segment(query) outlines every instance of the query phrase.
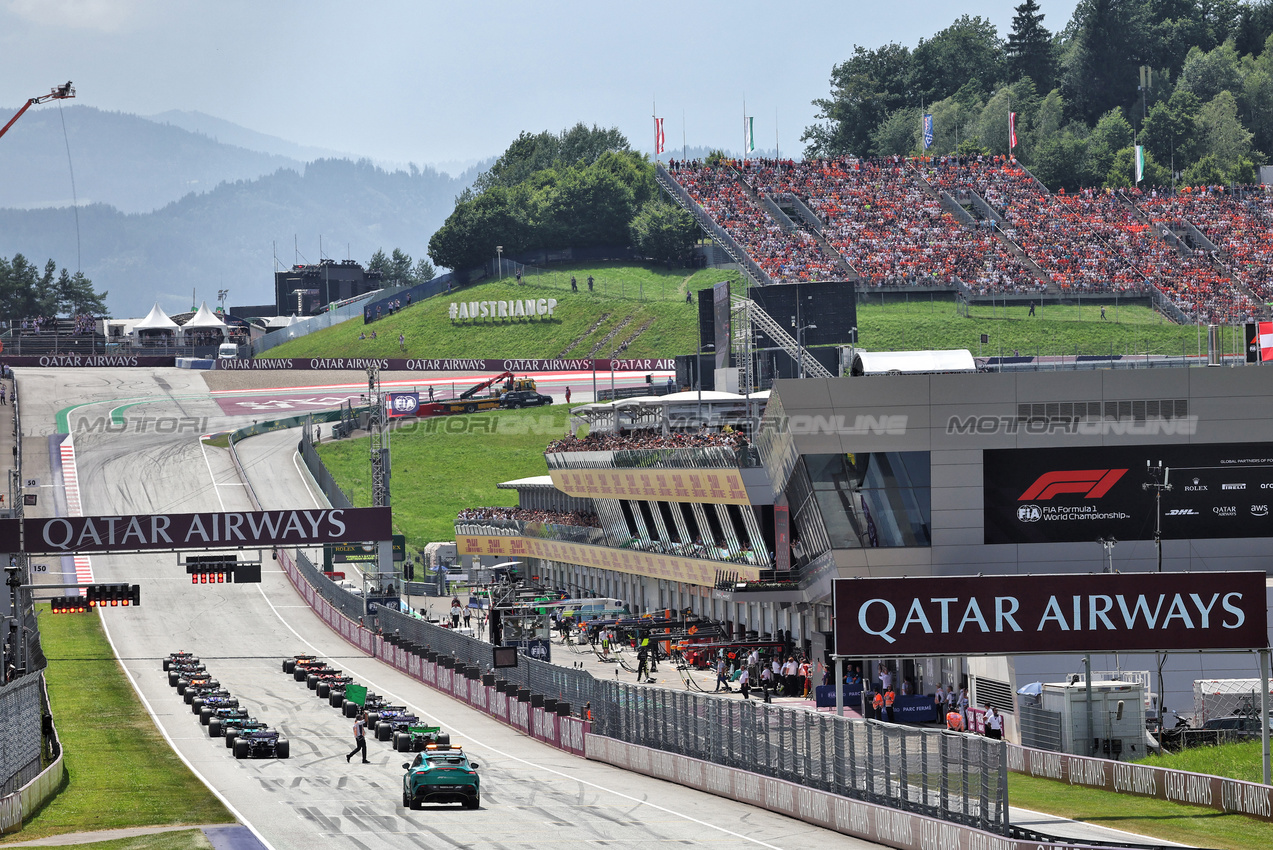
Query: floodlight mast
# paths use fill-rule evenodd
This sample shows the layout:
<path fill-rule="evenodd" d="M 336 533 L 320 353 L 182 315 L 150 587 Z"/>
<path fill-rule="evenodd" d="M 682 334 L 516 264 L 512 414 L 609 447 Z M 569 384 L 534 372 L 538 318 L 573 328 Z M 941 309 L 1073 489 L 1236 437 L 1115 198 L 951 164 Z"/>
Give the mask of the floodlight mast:
<path fill-rule="evenodd" d="M 54 87 L 48 94 L 30 98 L 0 130 L 0 137 L 3 137 L 16 121 L 32 106 L 54 99 L 70 99 L 75 97 L 75 90 L 69 80 L 66 84 Z"/>

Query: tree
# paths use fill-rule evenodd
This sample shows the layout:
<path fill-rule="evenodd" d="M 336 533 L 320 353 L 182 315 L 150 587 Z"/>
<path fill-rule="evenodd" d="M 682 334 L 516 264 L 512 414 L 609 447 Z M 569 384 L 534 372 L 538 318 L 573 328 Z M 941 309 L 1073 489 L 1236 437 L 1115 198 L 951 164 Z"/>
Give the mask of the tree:
<path fill-rule="evenodd" d="M 1035 149 L 1030 165 L 1032 173 L 1051 190 L 1056 191 L 1062 188 L 1073 190 L 1085 185 L 1087 154 L 1087 141 L 1071 128 L 1041 140 Z"/>
<path fill-rule="evenodd" d="M 1114 107 L 1129 107 L 1136 97 L 1137 68 L 1145 59 L 1150 47 L 1145 20 L 1147 9 L 1141 0 L 1080 0 L 1074 12 L 1073 40 L 1063 61 L 1062 92 L 1075 117 L 1089 124 Z"/>
<path fill-rule="evenodd" d="M 634 192 L 612 173 L 604 169 L 575 167 L 566 171 L 557 183 L 544 192 L 542 202 L 536 205 L 539 209 L 532 247 L 626 245 L 629 237 L 629 225 L 635 213 Z"/>
<path fill-rule="evenodd" d="M 1100 118 L 1088 139 L 1087 150 L 1088 156 L 1083 183 L 1086 187 L 1100 185 L 1113 166 L 1117 152 L 1132 145 L 1133 130 L 1118 108 L 1113 108 Z"/>
<path fill-rule="evenodd" d="M 367 265 L 367 272 L 378 272 L 382 275 L 382 279 L 389 279 L 390 273 L 390 262 L 388 257 L 383 251 L 383 249 L 378 249 L 372 256 Z"/>
<path fill-rule="evenodd" d="M 1227 174 L 1214 155 L 1206 154 L 1183 171 L 1182 179 L 1185 185 L 1196 186 L 1218 185 L 1227 182 Z"/>
<path fill-rule="evenodd" d="M 1250 153 L 1253 134 L 1244 127 L 1238 117 L 1236 99 L 1230 91 L 1223 91 L 1203 106 L 1199 114 L 1199 124 L 1202 131 L 1204 154 L 1214 157 L 1219 168 L 1226 173 L 1233 169 L 1240 161 Z"/>
<path fill-rule="evenodd" d="M 698 228 L 692 217 L 677 206 L 663 201 L 654 200 L 644 204 L 631 223 L 631 240 L 642 254 L 657 261 L 669 263 L 677 262 L 688 256 L 698 235 Z"/>
<path fill-rule="evenodd" d="M 1166 103 L 1158 103 L 1153 106 L 1145 122 L 1141 136 L 1142 143 L 1160 162 L 1173 163 L 1179 171 L 1197 159 L 1200 139 L 1198 119 L 1201 103 L 1191 91 L 1177 89 Z"/>
<path fill-rule="evenodd" d="M 1110 169 L 1105 176 L 1104 185 L 1111 187 L 1131 188 L 1135 183 L 1135 151 L 1132 145 L 1118 151 L 1113 157 Z M 1140 187 L 1147 187 L 1168 185 L 1171 181 L 1170 171 L 1155 160 L 1150 152 L 1144 151 L 1144 165 Z"/>
<path fill-rule="evenodd" d="M 949 27 L 933 36 L 930 40 L 922 40 L 911 55 L 909 87 L 913 98 L 915 94 L 926 103 L 942 99 L 951 95 L 970 82 L 980 91 L 989 91 L 1000 77 L 1002 46 L 994 25 L 985 18 L 963 15 Z"/>
<path fill-rule="evenodd" d="M 1039 91 L 1051 91 L 1056 75 L 1056 63 L 1051 33 L 1043 26 L 1044 15 L 1040 13 L 1040 7 L 1035 0 L 1026 0 L 1016 7 L 1010 33 L 1005 45 L 1009 81 L 1015 81 L 1027 77 L 1032 79 Z"/>
<path fill-rule="evenodd" d="M 427 259 L 422 257 L 417 262 L 411 273 L 410 277 L 412 284 L 416 284 L 425 283 L 432 280 L 436 275 L 436 269 Z"/>
<path fill-rule="evenodd" d="M 872 151 L 876 156 L 899 155 L 909 155 L 919 150 L 922 144 L 921 138 L 921 114 L 917 108 L 901 108 L 892 113 L 872 132 Z"/>
<path fill-rule="evenodd" d="M 68 275 L 67 270 L 63 269 L 59 277 L 58 284 L 60 303 L 63 312 L 68 315 L 87 314 L 97 316 L 107 316 L 105 300 L 109 293 L 105 292 L 98 293 L 93 290 L 91 281 L 79 270 L 73 275 Z"/>
<path fill-rule="evenodd" d="M 806 143 L 806 156 L 835 156 L 853 153 L 864 154 L 870 149 L 870 133 L 890 113 L 906 104 L 906 85 L 910 75 L 911 54 L 909 49 L 894 42 L 872 51 L 855 44 L 853 56 L 832 69 L 830 98 L 812 101 L 819 111 L 817 117 L 822 123 L 812 125 L 802 134 L 801 141 Z"/>
<path fill-rule="evenodd" d="M 1191 92 L 1202 102 L 1211 100 L 1222 91 L 1241 92 L 1240 59 L 1231 40 L 1208 52 L 1204 52 L 1196 46 L 1189 50 L 1176 87 Z"/>
<path fill-rule="evenodd" d="M 461 273 L 494 259 L 497 245 L 504 247 L 504 256 L 515 255 L 527 249 L 528 228 L 525 219 L 526 204 L 525 191 L 495 186 L 481 193 L 471 201 L 458 204 L 442 227 L 430 239 L 428 255 L 434 263 Z"/>
<path fill-rule="evenodd" d="M 392 252 L 389 264 L 388 279 L 399 284 L 410 282 L 413 262 L 412 256 L 395 247 Z"/>

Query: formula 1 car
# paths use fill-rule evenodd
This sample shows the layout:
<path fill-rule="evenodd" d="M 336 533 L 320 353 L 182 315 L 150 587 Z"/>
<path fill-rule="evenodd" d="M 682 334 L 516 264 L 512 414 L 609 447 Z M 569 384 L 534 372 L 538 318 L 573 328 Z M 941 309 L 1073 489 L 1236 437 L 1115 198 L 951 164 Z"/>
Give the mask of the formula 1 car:
<path fill-rule="evenodd" d="M 369 724 L 374 724 L 378 718 L 376 713 L 383 708 L 394 708 L 405 709 L 405 706 L 390 707 L 383 698 L 373 692 L 368 692 L 362 705 L 346 699 L 342 701 L 342 712 L 346 718 L 354 718 L 365 711 L 369 713 Z"/>
<path fill-rule="evenodd" d="M 225 745 L 227 749 L 232 749 L 234 741 L 238 736 L 250 732 L 268 730 L 268 724 L 253 718 L 228 718 L 221 723 L 221 732 L 225 739 Z"/>
<path fill-rule="evenodd" d="M 177 687 L 179 683 L 183 678 L 206 673 L 206 669 L 203 664 L 196 662 L 183 663 L 170 665 L 168 672 L 168 679 L 170 687 Z"/>
<path fill-rule="evenodd" d="M 256 758 L 270 758 L 287 759 L 290 754 L 290 741 L 277 732 L 260 730 L 244 732 L 233 740 L 233 751 L 235 759 Z"/>
<path fill-rule="evenodd" d="M 315 689 L 317 697 L 321 699 L 329 700 L 333 692 L 338 692 L 343 700 L 344 686 L 353 683 L 352 677 L 344 676 L 321 679 L 317 682 Z M 339 702 L 332 705 L 339 705 Z"/>
<path fill-rule="evenodd" d="M 239 704 L 238 700 L 227 693 L 213 693 L 195 696 L 191 701 L 192 713 L 200 715 L 201 723 L 206 726 L 208 718 L 213 710 L 219 708 L 237 708 Z"/>
<path fill-rule="evenodd" d="M 245 708 L 223 708 L 215 709 L 206 722 L 210 737 L 220 737 L 224 735 L 226 726 L 249 720 L 249 713 Z"/>
<path fill-rule="evenodd" d="M 162 660 L 162 671 L 168 671 L 173 664 L 190 663 L 195 664 L 199 663 L 199 659 L 191 653 L 183 651 L 170 653 L 168 657 Z"/>
<path fill-rule="evenodd" d="M 326 662 L 319 660 L 311 660 L 303 663 L 298 659 L 293 671 L 293 676 L 296 681 L 303 682 L 307 680 L 307 676 L 312 673 L 332 669 Z"/>
<path fill-rule="evenodd" d="M 290 658 L 284 659 L 282 663 L 282 669 L 285 674 L 293 674 L 298 664 L 308 664 L 317 660 L 316 656 L 308 655 L 297 655 Z"/>
<path fill-rule="evenodd" d="M 460 747 L 432 744 L 411 762 L 402 764 L 405 770 L 402 801 L 404 807 L 414 809 L 425 803 L 460 802 L 467 808 L 477 809 L 480 805 L 480 780 L 476 772 L 480 765 L 469 760 Z"/>
<path fill-rule="evenodd" d="M 190 704 L 195 696 L 207 692 L 222 689 L 219 681 L 211 678 L 210 674 L 202 673 L 186 679 L 179 680 L 176 687 L 177 693 L 183 696 L 185 703 Z"/>
<path fill-rule="evenodd" d="M 377 714 L 376 719 L 372 721 L 376 739 L 380 741 L 389 741 L 394 737 L 395 733 L 405 731 L 413 725 L 419 725 L 421 721 L 419 717 L 404 710 L 400 711 L 393 709 L 381 709 Z"/>
<path fill-rule="evenodd" d="M 338 669 L 328 668 L 321 670 L 317 670 L 310 672 L 306 675 L 305 681 L 307 686 L 310 690 L 316 690 L 319 681 L 338 678 L 342 675 L 342 671 Z"/>
<path fill-rule="evenodd" d="M 400 752 L 424 752 L 430 744 L 436 744 L 440 746 L 450 746 L 450 737 L 448 733 L 442 732 L 439 726 L 409 726 L 404 730 L 398 730 L 394 732 L 392 738 L 394 750 Z"/>

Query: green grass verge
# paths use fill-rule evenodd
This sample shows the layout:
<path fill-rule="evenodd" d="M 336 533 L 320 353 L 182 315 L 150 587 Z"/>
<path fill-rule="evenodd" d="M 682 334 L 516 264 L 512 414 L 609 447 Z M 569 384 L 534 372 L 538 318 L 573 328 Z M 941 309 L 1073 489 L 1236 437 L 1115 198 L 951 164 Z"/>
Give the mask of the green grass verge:
<path fill-rule="evenodd" d="M 630 342 L 620 356 L 627 358 L 666 357 L 693 351 L 697 344 L 697 306 L 685 303 L 686 290 L 699 290 L 722 280 L 742 281 L 737 272 L 710 270 L 697 271 L 652 269 L 640 266 L 614 264 L 562 270 L 528 277 L 521 287 L 508 280 L 480 284 L 450 295 L 439 295 L 366 326 L 360 317 L 299 338 L 267 351 L 266 357 L 494 358 L 517 357 L 549 358 L 564 355 L 572 358 L 607 357 L 624 342 Z M 450 302 L 517 299 L 557 298 L 560 302 L 553 319 L 452 324 L 447 313 Z M 582 291 L 571 294 L 568 279 L 572 273 L 578 278 Z M 586 291 L 586 275 L 593 274 L 597 282 L 593 294 Z M 399 348 L 398 336 L 405 336 L 405 347 Z M 605 339 L 605 344 L 594 354 L 591 350 Z"/>
<path fill-rule="evenodd" d="M 84 850 L 210 850 L 213 846 L 204 834 L 198 829 L 180 830 L 154 834 L 73 845 Z"/>
<path fill-rule="evenodd" d="M 1009 778 L 1009 802 L 1011 806 L 1049 813 L 1089 823 L 1182 843 L 1192 847 L 1221 848 L 1228 850 L 1265 850 L 1273 845 L 1273 824 L 1236 814 L 1228 814 L 1158 800 L 1127 796 L 1075 786 L 1051 780 L 1012 774 Z"/>
<path fill-rule="evenodd" d="M 1263 783 L 1262 755 L 1261 744 L 1258 737 L 1253 741 L 1207 746 L 1191 747 L 1176 753 L 1166 753 L 1162 756 L 1152 755 L 1137 762 L 1151 766 L 1219 776 L 1257 783 Z"/>
<path fill-rule="evenodd" d="M 395 431 L 391 437 L 392 457 L 392 496 L 395 532 L 406 535 L 408 546 L 418 548 L 429 542 L 455 540 L 454 522 L 458 511 L 474 506 L 517 505 L 517 491 L 495 489 L 499 482 L 548 473 L 543 453 L 548 442 L 567 433 L 568 407 L 560 404 L 539 408 L 497 411 L 420 420 L 410 431 Z M 320 457 L 356 506 L 371 505 L 371 488 L 368 439 L 325 442 L 318 446 Z"/>
<path fill-rule="evenodd" d="M 1190 355 L 1206 354 L 1207 345 L 1205 328 L 1175 325 L 1148 308 L 1135 306 L 1107 307 L 1105 321 L 1100 320 L 1100 306 L 1049 306 L 1036 309 L 1036 317 L 1028 317 L 1028 307 L 971 306 L 968 318 L 958 314 L 952 301 L 914 301 L 884 305 L 865 303 L 858 306 L 859 337 L 863 348 L 879 351 L 965 348 L 975 355 L 1057 355 L 1061 354 Z M 1222 328 L 1224 351 L 1243 351 L 1239 333 L 1230 328 Z M 983 346 L 979 339 L 982 333 L 989 335 L 989 343 Z"/>
<path fill-rule="evenodd" d="M 114 657 L 97 614 L 54 616 L 41 604 L 40 627 L 42 645 L 49 662 L 46 675 L 51 708 L 63 747 L 67 777 L 61 790 L 8 840 L 29 840 L 57 834 L 139 826 L 223 823 L 235 822 L 233 816 L 185 766 L 161 736 Z"/>

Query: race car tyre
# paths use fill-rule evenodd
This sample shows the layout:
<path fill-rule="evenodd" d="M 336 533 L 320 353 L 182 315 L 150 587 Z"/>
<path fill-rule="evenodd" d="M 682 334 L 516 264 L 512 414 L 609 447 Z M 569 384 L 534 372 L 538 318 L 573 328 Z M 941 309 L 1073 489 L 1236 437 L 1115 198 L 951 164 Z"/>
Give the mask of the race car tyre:
<path fill-rule="evenodd" d="M 275 751 L 276 758 L 281 759 L 285 759 L 289 758 L 290 752 L 290 740 L 281 737 L 277 739 Z"/>
<path fill-rule="evenodd" d="M 183 695 L 183 699 L 186 704 L 190 705 L 197 694 L 190 690 L 188 685 L 184 688 L 178 688 L 178 693 Z"/>
<path fill-rule="evenodd" d="M 353 702 L 345 699 L 342 706 L 344 716 L 350 718 L 356 717 L 360 708 L 359 704 Z"/>
<path fill-rule="evenodd" d="M 330 692 L 330 684 L 323 682 L 318 684 L 315 689 L 318 698 L 323 699 L 327 699 Z"/>
<path fill-rule="evenodd" d="M 241 741 L 236 740 L 233 747 L 233 751 L 235 759 L 243 759 L 249 757 L 250 753 L 250 744 L 247 740 Z"/>
<path fill-rule="evenodd" d="M 384 742 L 391 739 L 393 732 L 391 723 L 385 722 L 378 722 L 375 727 L 376 740 Z"/>
<path fill-rule="evenodd" d="M 343 691 L 338 692 L 334 691 L 328 695 L 329 705 L 334 708 L 343 708 L 344 702 L 344 698 Z"/>
<path fill-rule="evenodd" d="M 293 674 L 295 681 L 305 681 L 307 673 L 306 668 L 298 668 L 300 667 L 294 669 Z"/>
<path fill-rule="evenodd" d="M 170 671 L 168 676 L 169 682 L 170 687 L 175 687 L 180 679 L 180 675 L 174 671 Z"/>
<path fill-rule="evenodd" d="M 237 733 L 233 731 L 227 731 L 225 734 L 225 746 L 232 749 L 237 738 Z"/>
<path fill-rule="evenodd" d="M 220 718 L 210 718 L 208 722 L 209 737 L 221 737 L 221 731 L 222 723 Z"/>
<path fill-rule="evenodd" d="M 176 690 L 179 695 L 184 695 L 189 684 L 188 680 L 180 679 L 175 683 L 176 687 Z"/>
<path fill-rule="evenodd" d="M 170 659 L 163 659 L 162 664 L 162 670 L 166 672 L 169 668 L 170 663 Z"/>
<path fill-rule="evenodd" d="M 294 672 L 296 665 L 296 659 L 284 659 L 282 663 L 282 669 L 285 674 L 291 674 Z"/>
<path fill-rule="evenodd" d="M 317 678 L 316 674 L 311 674 L 306 675 L 305 681 L 308 688 L 312 690 L 316 687 Z"/>
<path fill-rule="evenodd" d="M 394 732 L 392 740 L 392 744 L 394 751 L 399 752 L 405 751 L 403 744 L 404 733 L 398 732 Z"/>
<path fill-rule="evenodd" d="M 204 704 L 204 698 L 196 696 L 189 702 L 192 707 L 192 713 L 199 714 Z"/>
<path fill-rule="evenodd" d="M 209 725 L 212 716 L 215 711 L 216 710 L 210 707 L 205 707 L 199 713 L 201 725 Z"/>

